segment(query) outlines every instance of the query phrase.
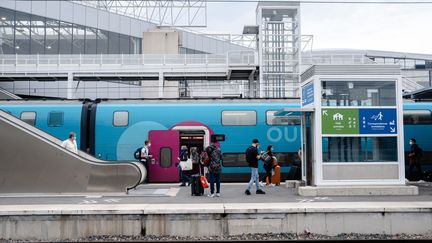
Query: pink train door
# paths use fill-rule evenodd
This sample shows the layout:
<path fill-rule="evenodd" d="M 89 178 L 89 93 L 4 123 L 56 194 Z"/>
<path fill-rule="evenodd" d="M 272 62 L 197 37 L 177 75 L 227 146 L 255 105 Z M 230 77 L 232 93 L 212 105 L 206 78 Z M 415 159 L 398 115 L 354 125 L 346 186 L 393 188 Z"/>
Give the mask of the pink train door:
<path fill-rule="evenodd" d="M 149 182 L 179 182 L 179 171 L 177 166 L 179 162 L 178 160 L 179 152 L 179 130 L 153 130 L 149 132 L 149 138 L 151 142 L 151 146 L 150 151 L 153 157 L 152 161 L 149 165 Z"/>

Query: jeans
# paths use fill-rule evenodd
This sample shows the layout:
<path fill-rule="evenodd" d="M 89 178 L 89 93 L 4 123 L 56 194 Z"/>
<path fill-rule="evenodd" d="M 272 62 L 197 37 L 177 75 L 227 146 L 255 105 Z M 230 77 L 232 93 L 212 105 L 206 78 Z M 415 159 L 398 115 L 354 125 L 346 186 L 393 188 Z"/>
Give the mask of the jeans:
<path fill-rule="evenodd" d="M 210 186 L 210 191 L 212 195 L 214 192 L 214 184 L 216 181 L 216 193 L 220 193 L 220 187 L 221 175 L 222 174 L 218 173 L 209 172 Z"/>
<path fill-rule="evenodd" d="M 421 166 L 418 162 L 416 163 L 411 163 L 409 166 L 409 171 L 410 175 L 412 175 L 414 167 L 415 168 L 416 168 L 419 173 L 422 174 Z"/>
<path fill-rule="evenodd" d="M 252 166 L 251 171 L 251 178 L 248 184 L 248 188 L 246 188 L 250 191 L 253 184 L 255 181 L 256 186 L 256 190 L 260 190 L 259 181 L 259 179 L 258 168 L 253 168 Z"/>

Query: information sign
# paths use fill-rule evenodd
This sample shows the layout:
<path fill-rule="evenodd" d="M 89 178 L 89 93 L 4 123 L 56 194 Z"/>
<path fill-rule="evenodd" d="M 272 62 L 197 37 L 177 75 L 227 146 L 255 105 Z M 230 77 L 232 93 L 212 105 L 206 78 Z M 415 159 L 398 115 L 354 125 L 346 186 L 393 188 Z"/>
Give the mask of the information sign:
<path fill-rule="evenodd" d="M 302 87 L 302 106 L 306 106 L 314 102 L 314 86 L 312 81 L 311 83 L 306 85 Z"/>
<path fill-rule="evenodd" d="M 359 114 L 358 109 L 322 109 L 322 134 L 359 134 Z"/>
<path fill-rule="evenodd" d="M 390 108 L 392 109 L 374 109 L 359 109 L 360 125 L 360 134 L 397 134 L 397 118 L 396 113 L 397 115 L 396 109 Z"/>

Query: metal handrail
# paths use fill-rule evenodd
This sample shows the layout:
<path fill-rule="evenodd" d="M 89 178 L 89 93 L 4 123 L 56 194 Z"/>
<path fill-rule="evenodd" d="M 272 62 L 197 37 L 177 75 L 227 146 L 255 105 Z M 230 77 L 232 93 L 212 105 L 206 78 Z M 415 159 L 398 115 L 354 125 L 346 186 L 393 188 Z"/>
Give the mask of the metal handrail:
<path fill-rule="evenodd" d="M 210 54 L 143 54 L 139 55 L 131 54 L 97 54 L 99 55 L 88 54 L 84 55 L 80 54 L 65 55 L 61 54 L 57 55 L 0 55 L 0 64 L 5 65 L 26 66 L 33 65 L 37 66 L 42 65 L 111 65 L 129 66 L 134 65 L 140 66 L 145 65 L 160 65 L 164 66 L 169 65 L 257 65 L 257 60 L 255 51 L 229 51 L 226 55 Z"/>

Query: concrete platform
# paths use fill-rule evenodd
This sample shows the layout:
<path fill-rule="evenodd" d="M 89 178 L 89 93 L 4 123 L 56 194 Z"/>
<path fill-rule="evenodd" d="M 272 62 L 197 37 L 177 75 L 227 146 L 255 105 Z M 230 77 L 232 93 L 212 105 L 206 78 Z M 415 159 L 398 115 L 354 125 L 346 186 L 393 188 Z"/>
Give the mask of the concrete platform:
<path fill-rule="evenodd" d="M 142 236 L 146 235 L 165 236 L 228 236 L 252 233 L 301 233 L 308 232 L 332 236 L 344 233 L 373 234 L 432 234 L 432 184 L 419 185 L 419 196 L 392 196 L 304 197 L 296 195 L 296 190 L 283 186 L 263 188 L 268 194 L 246 196 L 244 192 L 245 184 L 223 184 L 221 198 L 191 197 L 189 187 L 179 187 L 173 184 L 141 185 L 134 194 L 122 195 L 27 195 L 8 197 L 3 194 L 0 203 L 0 239 L 27 240 L 44 240 L 75 239 L 86 237 L 106 235 L 115 236 Z"/>
<path fill-rule="evenodd" d="M 365 196 L 414 196 L 419 194 L 418 186 L 407 186 L 402 186 L 338 186 L 340 187 L 332 186 L 313 187 L 311 186 L 302 186 L 298 187 L 298 194 L 302 196 Z"/>

